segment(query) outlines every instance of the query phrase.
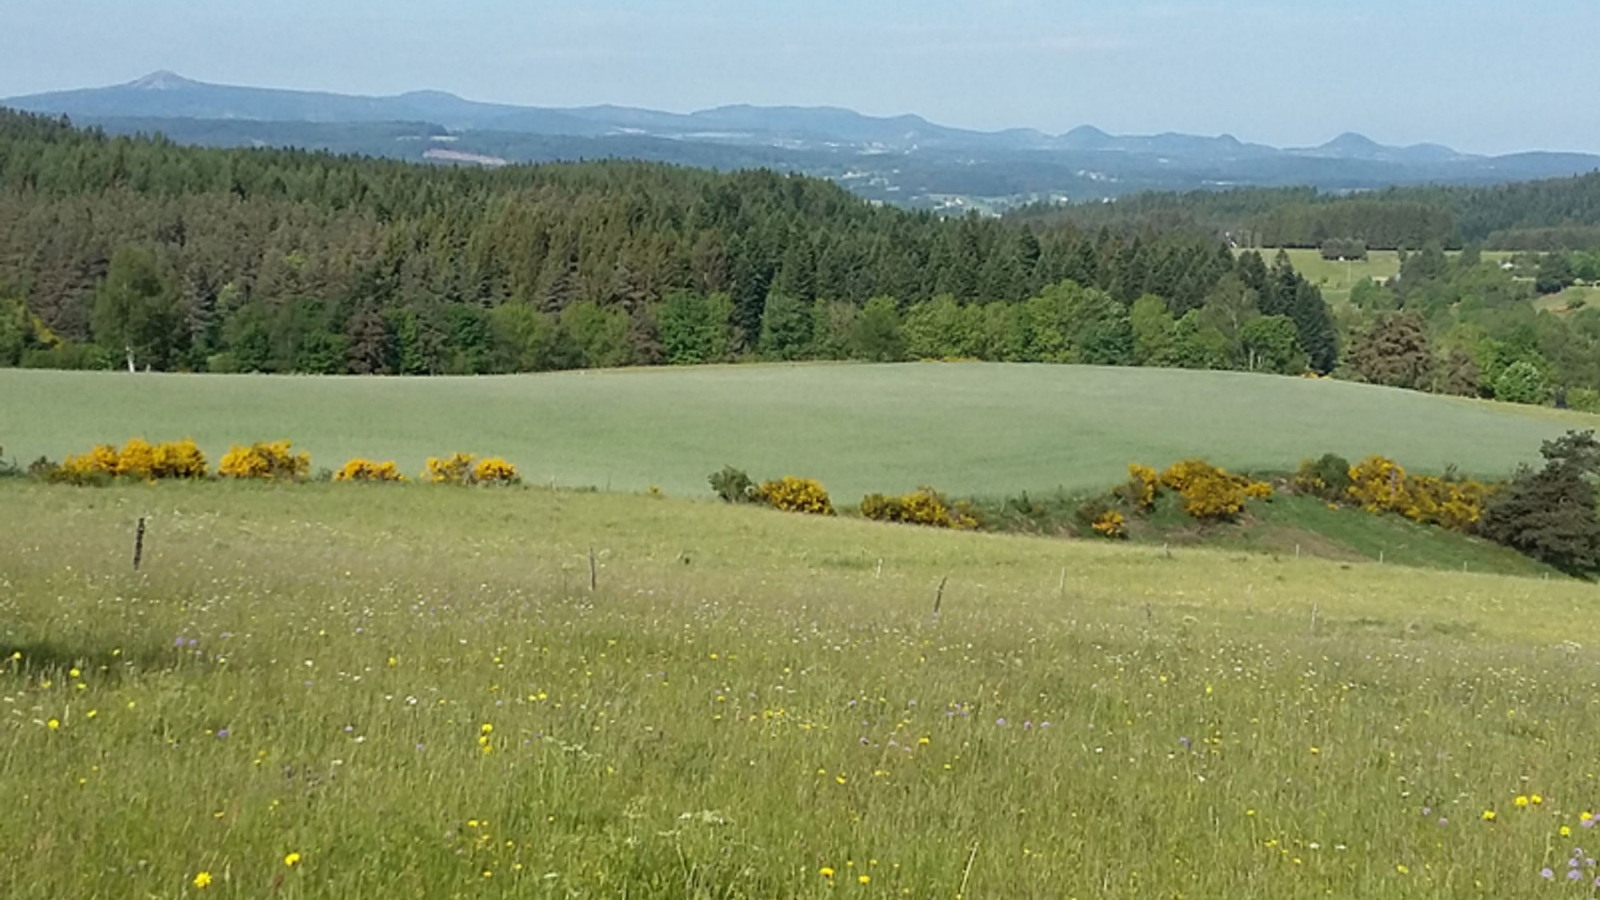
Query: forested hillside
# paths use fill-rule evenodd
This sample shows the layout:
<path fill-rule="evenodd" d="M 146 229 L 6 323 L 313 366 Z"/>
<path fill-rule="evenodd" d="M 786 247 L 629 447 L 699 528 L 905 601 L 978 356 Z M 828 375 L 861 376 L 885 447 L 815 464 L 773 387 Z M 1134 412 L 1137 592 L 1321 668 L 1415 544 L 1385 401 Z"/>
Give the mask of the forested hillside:
<path fill-rule="evenodd" d="M 1258 256 L 1238 260 L 1216 239 L 1174 235 L 1156 238 L 978 219 L 951 220 L 867 204 L 828 182 L 761 171 L 725 174 L 617 161 L 478 170 L 278 150 L 223 150 L 182 147 L 160 139 L 114 138 L 29 114 L 0 113 L 0 364 L 210 371 L 464 373 L 744 359 L 974 357 L 993 359 L 1331 371 L 1338 362 L 1335 331 L 1320 293 L 1283 262 L 1270 269 Z"/>
<path fill-rule="evenodd" d="M 1583 176 L 1486 187 L 1433 186 L 1405 187 L 1350 195 L 1326 194 L 1307 188 L 1273 189 L 1245 188 L 1223 191 L 1142 194 L 1111 202 L 1062 206 L 1034 205 L 1016 213 L 1014 219 L 1039 224 L 1071 223 L 1080 227 L 1228 235 L 1247 247 L 1319 247 L 1327 240 L 1360 239 L 1373 249 L 1420 248 L 1434 241 L 1449 249 L 1477 243 L 1487 249 L 1524 250 L 1592 249 L 1600 246 L 1600 171 Z"/>

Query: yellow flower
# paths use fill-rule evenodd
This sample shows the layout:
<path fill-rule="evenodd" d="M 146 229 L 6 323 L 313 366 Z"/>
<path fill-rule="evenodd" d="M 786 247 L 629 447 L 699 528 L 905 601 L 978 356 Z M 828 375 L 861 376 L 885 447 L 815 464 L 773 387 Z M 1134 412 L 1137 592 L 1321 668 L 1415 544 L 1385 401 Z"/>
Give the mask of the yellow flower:
<path fill-rule="evenodd" d="M 1530 802 L 1534 805 L 1541 805 L 1543 800 L 1542 796 L 1538 794 L 1533 794 L 1530 798 Z"/>
<path fill-rule="evenodd" d="M 1407 875 L 1410 871 L 1408 867 L 1402 864 L 1396 866 L 1397 872 L 1402 875 Z"/>
<path fill-rule="evenodd" d="M 1571 830 L 1569 826 L 1562 825 L 1559 830 L 1560 837 L 1569 837 L 1571 834 Z"/>
<path fill-rule="evenodd" d="M 51 718 L 46 722 L 48 729 L 53 730 L 59 729 L 60 725 L 59 719 Z"/>
<path fill-rule="evenodd" d="M 488 735 L 492 733 L 494 729 L 493 725 L 489 723 L 484 723 L 480 730 L 482 735 Z"/>
<path fill-rule="evenodd" d="M 81 673 L 78 668 L 74 667 L 69 670 L 69 677 L 74 678 L 78 678 Z"/>
<path fill-rule="evenodd" d="M 824 866 L 819 870 L 822 877 L 827 878 L 832 878 L 836 872 L 832 867 Z"/>
<path fill-rule="evenodd" d="M 289 867 L 292 867 L 298 864 L 301 860 L 301 854 L 298 852 L 289 852 L 284 858 L 284 864 Z"/>
<path fill-rule="evenodd" d="M 1529 798 L 1526 796 L 1520 795 L 1515 798 L 1514 802 L 1517 807 L 1527 807 L 1529 804 Z"/>
<path fill-rule="evenodd" d="M 862 874 L 858 876 L 858 883 L 862 885 L 868 885 L 871 880 L 870 876 L 866 874 Z"/>
<path fill-rule="evenodd" d="M 92 709 L 86 712 L 86 718 L 92 719 L 96 717 L 98 713 L 96 709 Z"/>
<path fill-rule="evenodd" d="M 1494 821 L 1496 818 L 1496 813 L 1492 810 L 1484 810 L 1481 817 L 1485 821 Z"/>
<path fill-rule="evenodd" d="M 208 871 L 201 871 L 193 879 L 192 884 L 198 889 L 203 889 L 212 883 L 213 879 L 211 875 Z"/>

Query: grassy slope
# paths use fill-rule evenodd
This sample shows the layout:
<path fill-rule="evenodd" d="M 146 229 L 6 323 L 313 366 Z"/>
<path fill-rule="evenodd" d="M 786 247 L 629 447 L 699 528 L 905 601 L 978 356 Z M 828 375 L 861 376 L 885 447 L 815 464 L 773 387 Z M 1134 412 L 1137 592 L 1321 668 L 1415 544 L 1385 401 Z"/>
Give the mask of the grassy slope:
<path fill-rule="evenodd" d="M 1131 539 L 1143 542 L 1248 550 L 1282 556 L 1306 555 L 1345 561 L 1381 561 L 1389 564 L 1455 571 L 1472 571 L 1534 577 L 1565 577 L 1511 549 L 1478 538 L 1417 524 L 1395 515 L 1374 515 L 1353 507 L 1330 508 L 1323 500 L 1280 493 L 1269 502 L 1251 501 L 1248 512 L 1238 524 L 1201 526 L 1181 511 L 1175 497 L 1166 494 L 1148 519 L 1135 519 Z"/>
<path fill-rule="evenodd" d="M 819 478 L 847 505 L 871 491 L 904 491 L 928 483 L 955 494 L 1001 495 L 1026 490 L 1102 488 L 1121 480 L 1133 459 L 1158 465 L 1196 454 L 1237 469 L 1285 469 L 1329 450 L 1353 457 L 1382 452 L 1421 472 L 1457 463 L 1465 472 L 1498 477 L 1537 454 L 1539 441 L 1569 428 L 1600 425 L 1600 417 L 1431 396 L 1357 384 L 1224 372 L 994 364 L 758 366 L 610 371 L 476 378 L 345 378 L 149 375 L 0 370 L 0 442 L 11 457 L 61 456 L 100 441 L 193 436 L 214 459 L 232 442 L 289 437 L 312 453 L 316 465 L 335 468 L 349 457 L 394 458 L 409 472 L 420 471 L 425 457 L 459 449 L 506 456 L 538 482 L 632 490 L 658 485 L 669 493 L 705 495 L 705 475 L 729 462 L 767 478 L 787 473 Z"/>
<path fill-rule="evenodd" d="M 1580 811 L 1600 806 L 1592 753 L 1600 734 L 1600 666 L 1578 648 L 1600 645 L 1594 586 L 1178 548 L 1170 561 L 1151 548 L 958 534 L 643 497 L 408 487 L 182 485 L 76 490 L 0 482 L 0 656 L 23 655 L 1 669 L 0 846 L 9 897 L 182 896 L 199 870 L 216 878 L 205 897 L 281 894 L 301 900 L 363 896 L 869 897 L 1232 897 L 1546 897 L 1540 866 L 1564 869 Z M 146 570 L 128 572 L 129 533 L 137 515 L 151 517 Z M 598 550 L 600 591 L 585 592 L 588 547 Z M 938 623 L 927 615 L 936 582 L 949 576 Z M 1543 803 L 1519 810 L 1512 798 L 1534 792 Z M 487 722 L 493 754 L 477 743 Z"/>

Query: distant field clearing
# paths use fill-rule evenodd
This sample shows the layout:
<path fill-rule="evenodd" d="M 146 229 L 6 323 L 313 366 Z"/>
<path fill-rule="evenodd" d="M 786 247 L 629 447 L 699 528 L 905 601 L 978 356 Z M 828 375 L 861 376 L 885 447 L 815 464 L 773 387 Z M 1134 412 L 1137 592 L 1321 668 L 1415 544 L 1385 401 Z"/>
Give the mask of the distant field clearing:
<path fill-rule="evenodd" d="M 426 457 L 459 450 L 506 456 L 532 480 L 619 490 L 661 489 L 674 494 L 707 494 L 705 475 L 727 463 L 762 477 L 793 474 L 817 477 L 847 503 L 870 491 L 902 491 L 927 483 L 951 492 L 988 495 L 1109 485 L 1123 478 L 1132 459 L 1159 465 L 1195 454 L 1237 468 L 1290 468 L 1303 457 L 1334 451 L 1353 457 L 1379 451 L 1423 471 L 1455 464 L 1467 472 L 1499 476 L 1536 457 L 1540 441 L 1570 428 L 1600 427 L 1600 417 L 1455 399 L 1349 383 L 1223 372 L 1032 365 L 1026 364 L 914 364 L 747 366 L 554 373 L 524 376 L 403 378 L 180 375 L 0 370 L 0 444 L 10 458 L 61 457 L 99 442 L 194 437 L 214 460 L 233 442 L 287 438 L 312 453 L 314 466 L 335 468 L 352 456 L 397 460 L 407 472 L 419 472 Z"/>

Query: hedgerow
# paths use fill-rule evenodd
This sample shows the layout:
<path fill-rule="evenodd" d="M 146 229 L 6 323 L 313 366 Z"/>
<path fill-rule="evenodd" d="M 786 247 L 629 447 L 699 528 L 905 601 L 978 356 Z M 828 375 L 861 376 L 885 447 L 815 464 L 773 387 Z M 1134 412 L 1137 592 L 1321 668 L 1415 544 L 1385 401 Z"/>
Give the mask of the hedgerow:
<path fill-rule="evenodd" d="M 952 503 L 942 494 L 933 488 L 925 486 L 910 494 L 899 496 L 887 496 L 880 494 L 867 495 L 860 503 L 860 511 L 864 517 L 873 520 L 970 531 L 979 527 L 979 520 L 970 505 L 963 502 Z"/>

